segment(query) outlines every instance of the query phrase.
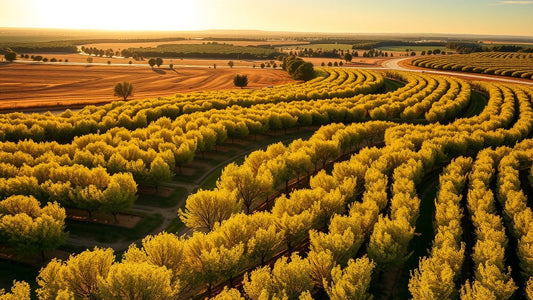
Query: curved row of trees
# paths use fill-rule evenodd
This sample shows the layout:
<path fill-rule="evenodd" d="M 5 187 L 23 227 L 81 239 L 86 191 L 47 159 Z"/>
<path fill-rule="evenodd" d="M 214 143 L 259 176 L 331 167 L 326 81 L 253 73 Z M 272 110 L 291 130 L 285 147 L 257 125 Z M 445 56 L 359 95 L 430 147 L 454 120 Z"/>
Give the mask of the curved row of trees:
<path fill-rule="evenodd" d="M 482 112 L 474 117 L 453 119 L 468 100 L 471 86 L 464 81 L 423 74 L 387 74 L 406 81 L 405 87 L 383 94 L 374 93 L 384 80 L 371 72 L 337 71 L 330 77 L 312 80 L 301 87 L 309 92 L 303 99 L 280 100 L 270 99 L 264 104 L 223 105 L 218 109 L 200 108 L 169 117 L 156 117 L 151 123 L 131 129 L 109 127 L 106 132 L 80 135 L 70 143 L 22 141 L 0 143 L 0 163 L 4 182 L 26 178 L 39 184 L 39 196 L 79 200 L 69 195 L 98 195 L 113 187 L 118 195 L 121 188 L 150 180 L 159 184 L 181 165 L 192 160 L 196 152 L 207 151 L 229 138 L 237 138 L 276 129 L 337 123 L 322 127 L 307 141 L 297 140 L 289 145 L 275 144 L 249 155 L 242 165 L 230 164 L 224 169 L 215 189 L 198 191 L 188 197 L 185 209 L 178 214 L 193 231 L 187 238 L 165 233 L 145 238 L 140 245 L 132 245 L 117 262 L 113 250 L 101 249 L 88 250 L 65 261 L 53 261 L 40 271 L 37 293 L 40 299 L 69 298 L 127 298 L 134 294 L 152 298 L 179 298 L 218 295 L 219 299 L 264 298 L 310 299 L 319 291 L 334 299 L 370 297 L 373 290 L 380 287 L 380 278 L 402 267 L 411 250 L 410 244 L 415 234 L 420 206 L 417 190 L 425 175 L 456 157 L 474 156 L 486 147 L 515 144 L 530 135 L 533 128 L 532 90 L 526 87 L 485 83 L 476 84 L 475 88 L 489 96 L 489 102 Z M 478 196 L 484 185 L 468 182 L 474 192 L 467 197 L 469 205 L 459 204 L 473 216 L 477 239 L 471 254 L 474 262 L 472 281 L 461 282 L 463 299 L 474 299 L 483 293 L 489 298 L 505 298 L 513 294 L 516 284 L 526 288 L 507 272 L 509 266 L 501 254 L 508 238 L 499 226 L 492 232 L 486 222 L 513 224 L 491 209 L 494 198 Z M 469 158 L 459 158 L 446 171 L 438 200 L 447 203 L 438 210 L 456 207 L 469 163 Z M 516 184 L 516 160 L 502 158 L 501 172 L 511 175 L 500 179 L 499 201 L 513 203 L 519 198 Z M 418 118 L 430 111 L 441 111 L 447 122 L 421 125 L 384 121 L 410 118 L 405 112 L 415 106 L 421 110 L 412 116 Z M 510 149 L 481 151 L 473 167 L 483 179 L 493 177 L 498 159 L 486 164 L 484 153 L 507 154 Z M 136 115 L 139 106 L 152 107 L 154 103 L 117 103 L 99 117 Z M 456 261 L 461 252 L 436 251 L 440 246 L 440 239 L 432 244 L 447 274 L 457 269 Z M 428 271 L 425 260 L 419 266 L 419 282 L 413 274 L 413 291 L 421 289 L 421 299 L 434 292 L 423 277 Z M 441 239 L 450 243 L 448 249 L 457 249 L 462 237 L 455 231 Z M 43 189 L 54 184 L 69 192 L 43 194 Z M 172 99 L 184 108 L 188 98 L 197 102 L 197 95 Z M 438 222 L 451 223 L 461 215 L 447 214 Z M 531 149 L 531 142 L 517 145 L 516 150 Z M 451 273 L 440 287 L 448 285 L 456 279 Z M 126 183 L 111 184 L 112 178 L 124 178 Z M 327 88 L 347 82 L 344 90 Z M 504 210 L 515 216 L 514 204 Z M 525 239 L 521 250 L 525 256 L 528 245 Z M 23 285 L 17 284 L 13 291 L 23 290 Z M 318 171 L 332 165 L 331 172 Z M 4 183 L 6 191 L 16 185 Z M 531 154 L 526 150 L 515 159 Z M 242 282 L 243 290 L 232 289 Z M 333 92 L 342 98 L 328 98 Z M 74 115 L 62 115 L 65 122 Z M 451 201 L 444 201 L 446 189 Z M 10 115 L 13 122 L 25 123 Z M 21 188 L 15 194 L 33 189 Z M 48 172 L 52 163 L 57 171 Z M 298 188 L 302 177 L 305 187 Z M 160 103 L 172 102 L 161 98 Z"/>
<path fill-rule="evenodd" d="M 533 79 L 533 54 L 525 54 L 510 52 L 483 52 L 479 53 L 450 55 L 440 57 L 426 58 L 419 58 L 412 61 L 413 65 L 421 67 L 445 70 L 480 73 L 494 75 L 508 76 L 529 79 Z"/>
<path fill-rule="evenodd" d="M 288 102 L 299 100 L 325 99 L 336 97 L 350 97 L 363 93 L 370 93 L 383 85 L 383 77 L 375 73 L 357 70 L 328 69 L 318 77 L 303 84 L 290 84 L 257 90 L 201 92 L 186 94 L 178 94 L 172 97 L 163 97 L 156 99 L 145 99 L 126 102 L 117 102 L 97 107 L 89 106 L 76 113 L 68 111 L 58 116 L 51 114 L 26 114 L 17 113 L 1 114 L 0 119 L 0 140 L 15 141 L 22 140 L 26 138 L 36 141 L 52 141 L 69 142 L 76 136 L 80 136 L 98 132 L 105 132 L 111 128 L 122 127 L 132 130 L 138 128 L 145 128 L 152 122 L 164 117 L 173 119 L 180 115 L 200 111 L 206 111 L 212 109 L 221 109 L 235 105 L 248 107 L 254 104 Z"/>

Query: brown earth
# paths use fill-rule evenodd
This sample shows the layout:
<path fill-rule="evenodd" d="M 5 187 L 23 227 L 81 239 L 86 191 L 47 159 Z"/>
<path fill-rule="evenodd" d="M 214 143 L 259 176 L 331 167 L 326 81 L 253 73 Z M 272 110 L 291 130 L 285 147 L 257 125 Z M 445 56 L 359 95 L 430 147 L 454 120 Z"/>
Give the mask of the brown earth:
<path fill-rule="evenodd" d="M 50 60 L 53 58 L 64 61 L 67 59 L 69 63 L 82 63 L 87 64 L 87 58 L 92 58 L 93 64 L 98 63 L 108 64 L 108 60 L 112 64 L 129 64 L 130 61 L 136 65 L 148 66 L 148 60 L 140 61 L 133 60 L 132 58 L 119 58 L 115 57 L 111 58 L 107 57 L 100 57 L 77 54 L 53 53 L 27 53 L 31 58 L 31 55 L 39 55 Z M 220 66 L 227 67 L 230 59 L 215 59 L 175 58 L 164 58 L 162 64 L 166 66 L 171 63 L 177 66 L 183 65 L 194 66 L 213 66 L 215 63 L 219 68 Z M 268 63 L 268 60 L 255 60 L 251 59 L 249 60 L 232 60 L 235 67 L 244 66 L 251 66 L 255 65 L 259 67 L 261 63 Z M 280 61 L 274 61 L 279 67 Z M 31 59 L 22 59 L 26 61 L 31 61 Z"/>
<path fill-rule="evenodd" d="M 115 222 L 113 215 L 99 212 L 94 212 L 90 219 L 88 212 L 82 209 L 70 208 L 66 209 L 67 218 L 72 220 L 104 224 L 121 227 L 129 228 L 133 228 L 142 220 L 141 216 L 134 215 L 122 213 L 117 214 Z"/>
<path fill-rule="evenodd" d="M 286 72 L 279 70 L 266 69 L 210 68 L 184 68 L 172 70 L 168 68 L 152 69 L 148 67 L 124 66 L 99 66 L 95 65 L 87 66 L 40 64 L 12 63 L 10 64 L 0 64 L 0 109 L 8 110 L 12 109 L 36 107 L 73 106 L 110 102 L 116 100 L 113 96 L 113 87 L 117 82 L 128 81 L 133 83 L 135 88 L 132 99 L 149 98 L 173 95 L 177 93 L 214 90 L 233 89 L 233 77 L 237 74 L 247 74 L 249 81 L 248 88 L 257 88 L 293 82 Z"/>

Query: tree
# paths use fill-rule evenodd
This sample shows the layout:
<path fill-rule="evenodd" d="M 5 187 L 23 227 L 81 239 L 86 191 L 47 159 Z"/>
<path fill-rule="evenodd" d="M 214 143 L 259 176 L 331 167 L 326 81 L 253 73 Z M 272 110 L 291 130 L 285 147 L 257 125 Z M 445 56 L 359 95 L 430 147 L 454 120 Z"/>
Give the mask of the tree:
<path fill-rule="evenodd" d="M 118 97 L 122 97 L 124 101 L 126 101 L 128 97 L 133 96 L 133 84 L 129 82 L 124 82 L 120 83 L 117 83 L 114 88 L 114 96 Z"/>
<path fill-rule="evenodd" d="M 65 226 L 65 210 L 56 203 L 49 203 L 41 209 L 37 200 L 32 196 L 12 196 L 0 202 L 0 231 L 5 238 L 7 244 L 15 247 L 20 254 L 32 254 L 40 252 L 43 260 L 45 251 L 53 250 L 63 243 L 66 237 L 64 230 Z"/>
<path fill-rule="evenodd" d="M 260 64 L 261 69 L 264 69 L 265 68 L 265 64 L 263 63 Z"/>
<path fill-rule="evenodd" d="M 158 156 L 151 162 L 149 171 L 146 178 L 149 183 L 155 186 L 156 192 L 158 192 L 158 187 L 163 183 L 171 180 L 174 175 L 169 166 L 161 157 L 162 156 Z"/>
<path fill-rule="evenodd" d="M 301 241 L 307 235 L 315 220 L 315 215 L 309 211 L 311 210 L 306 210 L 302 213 L 293 215 L 286 213 L 277 216 L 276 224 L 281 231 L 284 232 L 284 237 L 283 239 L 286 244 L 289 253 L 292 253 L 294 245 Z"/>
<path fill-rule="evenodd" d="M 120 173 L 112 176 L 108 185 L 102 195 L 103 206 L 101 210 L 112 214 L 116 224 L 117 222 L 117 213 L 125 210 L 131 208 L 137 198 L 136 194 L 137 190 L 137 186 L 131 174 L 127 173 Z"/>
<path fill-rule="evenodd" d="M 232 247 L 218 246 L 220 247 L 210 247 L 207 249 L 196 248 L 191 250 L 195 254 L 190 257 L 191 268 L 188 271 L 201 282 L 205 283 L 207 287 L 208 297 L 212 296 L 211 295 L 213 285 L 221 279 L 230 279 L 230 285 L 232 285 L 232 278 L 242 270 L 244 259 L 244 245 L 241 243 Z M 197 233 L 191 238 L 206 240 L 207 236 Z M 209 239 L 207 243 L 213 243 Z"/>
<path fill-rule="evenodd" d="M 342 300 L 346 299 L 361 300 L 365 300 L 372 297 L 367 293 L 372 276 L 372 272 L 375 266 L 374 262 L 365 257 L 355 260 L 351 259 L 345 269 L 341 269 L 341 266 L 336 266 L 331 272 L 332 282 L 326 286 L 326 291 L 331 300 Z"/>
<path fill-rule="evenodd" d="M 156 64 L 156 60 L 154 58 L 150 58 L 152 59 L 149 59 L 148 64 L 153 68 Z"/>
<path fill-rule="evenodd" d="M 372 258 L 378 265 L 382 269 L 392 266 L 395 266 L 405 261 L 408 257 L 408 245 L 414 234 L 414 229 L 405 218 L 393 220 L 380 216 L 374 227 L 374 231 L 371 236 L 367 251 L 370 258 Z"/>
<path fill-rule="evenodd" d="M 173 276 L 175 277 L 184 271 L 182 267 L 185 258 L 184 251 L 185 242 L 173 234 L 163 232 L 157 235 L 145 237 L 142 241 L 142 250 L 137 249 L 134 245 L 130 247 L 124 256 L 127 262 L 141 262 L 146 261 L 153 265 L 166 267 L 168 269 L 173 271 Z"/>
<path fill-rule="evenodd" d="M 230 289 L 228 290 L 226 286 L 223 291 L 213 298 L 213 300 L 245 300 L 245 299 L 237 289 Z"/>
<path fill-rule="evenodd" d="M 170 63 L 169 66 L 170 69 L 173 69 L 174 68 L 174 64 Z"/>
<path fill-rule="evenodd" d="M 235 75 L 233 82 L 235 86 L 242 88 L 247 86 L 248 83 L 248 79 L 247 75 L 237 75 L 239 74 Z"/>
<path fill-rule="evenodd" d="M 217 187 L 221 190 L 235 191 L 239 200 L 246 210 L 246 214 L 250 214 L 252 208 L 257 204 L 259 200 L 266 196 L 273 186 L 273 178 L 269 171 L 266 171 L 261 174 L 253 174 L 251 168 L 245 165 L 241 166 L 231 163 L 223 171 L 217 183 Z"/>
<path fill-rule="evenodd" d="M 533 298 L 533 278 L 531 278 L 527 281 L 526 288 L 526 293 L 528 297 L 528 299 L 532 300 Z"/>
<path fill-rule="evenodd" d="M 6 60 L 7 61 L 12 62 L 12 61 L 16 60 L 17 54 L 13 51 L 10 49 L 4 54 L 4 56 Z"/>
<path fill-rule="evenodd" d="M 351 62 L 353 58 L 353 57 L 350 53 L 346 53 L 344 56 L 344 60 L 347 62 Z"/>
<path fill-rule="evenodd" d="M 301 64 L 296 70 L 293 76 L 294 79 L 307 81 L 313 79 L 315 76 L 313 65 L 313 64 L 309 62 L 304 62 L 306 63 Z"/>
<path fill-rule="evenodd" d="M 299 299 L 300 294 L 310 291 L 313 287 L 313 282 L 310 275 L 311 269 L 308 259 L 303 259 L 294 253 L 290 258 L 282 257 L 277 260 L 273 268 L 267 267 L 260 268 L 253 271 L 249 274 L 245 274 L 243 281 L 243 288 L 249 298 L 254 300 L 265 299 L 287 299 L 291 300 Z"/>
<path fill-rule="evenodd" d="M 30 300 L 30 287 L 28 283 L 24 282 L 20 282 L 14 281 L 10 292 L 6 293 L 3 289 L 0 289 L 0 300 Z"/>
<path fill-rule="evenodd" d="M 241 212 L 241 203 L 236 200 L 235 193 L 227 190 L 217 190 L 209 191 L 200 189 L 199 191 L 189 196 L 186 201 L 185 210 L 179 210 L 179 217 L 187 227 L 202 230 L 211 231 L 216 225 L 229 218 L 234 214 Z"/>
<path fill-rule="evenodd" d="M 67 290 L 74 295 L 75 299 L 100 299 L 100 292 L 98 288 L 98 277 L 106 278 L 115 259 L 112 248 L 102 249 L 95 247 L 92 251 L 88 250 L 76 255 L 71 255 L 68 260 L 64 263 L 58 260 L 52 260 L 46 267 L 42 268 L 37 278 L 37 282 L 40 287 L 36 290 L 40 299 L 56 299 L 61 290 Z"/>
<path fill-rule="evenodd" d="M 276 254 L 279 250 L 280 245 L 283 240 L 284 234 L 276 230 L 276 225 L 270 225 L 267 229 L 259 228 L 248 241 L 248 252 L 250 257 L 260 261 L 262 267 L 266 261 L 266 260 Z"/>
<path fill-rule="evenodd" d="M 158 67 L 159 68 L 163 63 L 163 59 L 158 57 L 157 59 L 156 57 L 156 64 Z"/>
<path fill-rule="evenodd" d="M 175 297 L 179 290 L 179 286 L 175 283 L 172 283 L 172 271 L 165 267 L 157 266 L 145 262 L 141 263 L 122 262 L 111 266 L 106 277 L 98 277 L 98 286 L 102 299 L 114 299 L 118 300 L 123 299 L 152 299 L 156 300 L 171 299 Z"/>
<path fill-rule="evenodd" d="M 234 62 L 232 61 L 228 61 L 228 66 L 231 68 L 233 68 L 234 64 Z"/>

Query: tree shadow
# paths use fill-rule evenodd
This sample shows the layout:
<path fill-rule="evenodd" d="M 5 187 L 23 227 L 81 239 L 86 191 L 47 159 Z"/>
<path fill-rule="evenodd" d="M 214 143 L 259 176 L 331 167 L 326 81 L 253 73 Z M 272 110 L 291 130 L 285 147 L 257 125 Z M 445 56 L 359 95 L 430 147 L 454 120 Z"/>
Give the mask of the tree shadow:
<path fill-rule="evenodd" d="M 157 69 L 153 68 L 152 71 L 155 71 L 153 72 L 157 73 L 162 75 L 167 73 L 163 70 L 159 69 Z"/>

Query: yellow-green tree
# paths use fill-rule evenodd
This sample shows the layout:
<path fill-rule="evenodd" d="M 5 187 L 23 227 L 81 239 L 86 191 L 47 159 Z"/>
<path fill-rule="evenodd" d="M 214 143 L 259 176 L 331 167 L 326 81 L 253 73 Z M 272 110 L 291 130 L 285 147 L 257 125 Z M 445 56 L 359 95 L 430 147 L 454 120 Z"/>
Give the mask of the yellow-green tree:
<path fill-rule="evenodd" d="M 111 213 L 114 217 L 116 223 L 117 221 L 117 213 L 125 210 L 131 208 L 137 198 L 136 194 L 137 190 L 137 186 L 131 174 L 120 173 L 112 176 L 107 187 L 103 192 L 102 197 L 103 204 L 102 205 L 102 211 Z"/>
<path fill-rule="evenodd" d="M 18 254 L 26 255 L 40 253 L 44 261 L 44 251 L 50 251 L 55 249 L 64 242 L 66 235 L 64 231 L 65 227 L 65 210 L 56 203 L 49 203 L 41 209 L 37 200 L 32 196 L 12 196 L 0 202 L 0 234 L 6 237 L 7 244 L 17 249 Z"/>
<path fill-rule="evenodd" d="M 98 287 L 98 277 L 106 278 L 111 266 L 115 260 L 115 257 L 112 249 L 101 249 L 96 247 L 92 250 L 87 250 L 79 254 L 70 256 L 68 260 L 64 263 L 54 260 L 40 271 L 37 281 L 40 287 L 37 291 L 40 299 L 55 299 L 60 290 L 67 290 L 73 294 L 77 299 L 97 299 L 100 294 Z"/>
<path fill-rule="evenodd" d="M 331 272 L 331 284 L 325 283 L 326 291 L 332 300 L 365 300 L 372 299 L 372 297 L 368 292 L 372 276 L 372 272 L 375 266 L 374 262 L 366 257 L 355 260 L 351 259 L 343 270 L 338 264 Z"/>
<path fill-rule="evenodd" d="M 225 287 L 223 291 L 213 298 L 211 299 L 216 300 L 245 300 L 245 299 L 237 289 L 227 289 L 227 287 Z"/>
<path fill-rule="evenodd" d="M 151 162 L 149 171 L 146 178 L 149 183 L 155 186 L 157 192 L 160 185 L 166 182 L 171 180 L 174 174 L 168 164 L 159 156 L 158 156 Z"/>
<path fill-rule="evenodd" d="M 299 299 L 300 294 L 310 291 L 313 287 L 313 281 L 311 277 L 311 268 L 308 260 L 304 259 L 294 253 L 290 258 L 284 257 L 277 260 L 272 269 L 265 267 L 253 271 L 249 274 L 246 274 L 243 281 L 243 288 L 247 295 L 251 299 L 290 299 L 288 300 Z"/>
<path fill-rule="evenodd" d="M 260 200 L 267 196 L 269 191 L 273 188 L 273 177 L 268 171 L 255 175 L 249 167 L 245 165 L 241 166 L 231 163 L 223 171 L 217 183 L 217 187 L 221 190 L 236 191 L 236 197 L 244 207 L 247 214 L 249 214 L 254 206 L 258 204 Z"/>
<path fill-rule="evenodd" d="M 202 230 L 212 231 L 215 225 L 227 219 L 232 215 L 240 212 L 241 204 L 236 199 L 235 193 L 224 189 L 218 190 L 219 189 L 211 191 L 201 190 L 189 196 L 186 201 L 185 210 L 180 210 L 179 215 L 181 219 L 187 227 Z"/>
<path fill-rule="evenodd" d="M 24 282 L 22 282 L 14 281 L 10 291 L 6 293 L 3 289 L 0 289 L 0 300 L 30 300 L 30 287 L 28 283 Z"/>
<path fill-rule="evenodd" d="M 176 284 L 172 284 L 172 271 L 164 267 L 157 266 L 147 263 L 134 263 L 124 262 L 111 265 L 106 277 L 98 277 L 99 296 L 103 299 L 137 299 L 135 300 L 149 299 L 160 300 L 174 298 L 179 291 L 179 286 Z"/>
<path fill-rule="evenodd" d="M 284 233 L 277 230 L 275 225 L 272 225 L 267 228 L 259 228 L 250 238 L 247 243 L 248 247 L 248 254 L 253 260 L 261 262 L 260 263 L 262 267 L 265 264 L 266 260 L 271 257 L 279 251 L 284 237 Z"/>
<path fill-rule="evenodd" d="M 533 278 L 529 278 L 526 285 L 526 294 L 529 300 L 533 300 Z"/>

